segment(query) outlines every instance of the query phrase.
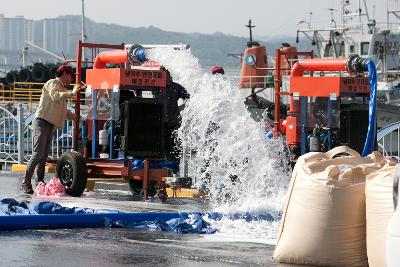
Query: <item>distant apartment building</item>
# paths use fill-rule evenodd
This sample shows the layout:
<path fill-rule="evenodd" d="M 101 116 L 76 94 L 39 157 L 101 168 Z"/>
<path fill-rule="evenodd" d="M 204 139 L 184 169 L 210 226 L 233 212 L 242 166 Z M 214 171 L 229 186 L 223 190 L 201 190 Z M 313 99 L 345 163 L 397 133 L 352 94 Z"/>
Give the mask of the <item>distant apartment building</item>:
<path fill-rule="evenodd" d="M 23 47 L 25 40 L 32 41 L 34 37 L 33 35 L 34 29 L 34 24 L 33 20 L 28 20 L 21 16 L 18 16 L 14 18 L 5 18 L 3 14 L 0 14 L 0 50 L 11 51 L 19 50 Z"/>
<path fill-rule="evenodd" d="M 70 46 L 70 35 L 69 22 L 64 19 L 55 18 L 36 21 L 19 16 L 12 18 L 8 18 L 1 14 L 0 15 L 0 50 L 5 51 L 21 51 L 26 41 L 30 41 L 43 48 L 57 54 L 62 51 L 67 54 L 71 52 L 72 50 Z"/>
<path fill-rule="evenodd" d="M 35 21 L 35 44 L 39 45 L 45 49 L 58 54 L 58 53 L 62 51 L 67 54 L 71 52 L 70 41 L 70 35 L 69 22 L 64 19 L 53 18 L 51 19 L 44 19 L 39 21 Z"/>

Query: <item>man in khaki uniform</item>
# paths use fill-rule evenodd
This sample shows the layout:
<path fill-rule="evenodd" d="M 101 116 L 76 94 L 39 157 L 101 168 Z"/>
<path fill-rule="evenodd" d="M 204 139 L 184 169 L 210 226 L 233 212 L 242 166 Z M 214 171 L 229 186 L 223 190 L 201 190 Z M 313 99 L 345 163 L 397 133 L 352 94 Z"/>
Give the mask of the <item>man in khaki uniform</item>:
<path fill-rule="evenodd" d="M 71 92 L 68 92 L 64 86 L 71 83 L 74 75 L 72 68 L 68 65 L 63 65 L 58 68 L 55 79 L 50 79 L 43 87 L 38 109 L 37 110 L 35 116 L 36 117 L 32 124 L 33 148 L 33 153 L 27 166 L 27 168 L 22 185 L 22 189 L 29 194 L 33 194 L 33 190 L 31 181 L 35 168 L 36 168 L 38 182 L 44 181 L 45 166 L 51 145 L 52 141 L 54 128 L 63 128 L 66 119 L 73 120 L 75 115 L 67 110 L 67 105 L 66 100 L 71 98 L 78 93 L 81 88 L 76 84 Z"/>

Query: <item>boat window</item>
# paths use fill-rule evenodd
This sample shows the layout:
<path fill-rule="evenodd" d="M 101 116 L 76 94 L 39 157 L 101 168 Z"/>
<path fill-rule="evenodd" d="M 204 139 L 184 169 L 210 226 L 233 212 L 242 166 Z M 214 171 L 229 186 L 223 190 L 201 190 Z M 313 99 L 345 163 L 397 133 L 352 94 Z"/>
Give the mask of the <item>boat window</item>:
<path fill-rule="evenodd" d="M 350 45 L 349 49 L 350 51 L 350 53 L 355 53 L 355 46 L 354 45 Z"/>
<path fill-rule="evenodd" d="M 377 54 L 381 53 L 383 46 L 382 42 L 378 41 L 375 41 L 373 49 L 373 54 L 375 55 L 379 55 Z"/>
<path fill-rule="evenodd" d="M 369 45 L 371 43 L 367 42 L 362 42 L 361 45 L 361 55 L 368 55 Z"/>

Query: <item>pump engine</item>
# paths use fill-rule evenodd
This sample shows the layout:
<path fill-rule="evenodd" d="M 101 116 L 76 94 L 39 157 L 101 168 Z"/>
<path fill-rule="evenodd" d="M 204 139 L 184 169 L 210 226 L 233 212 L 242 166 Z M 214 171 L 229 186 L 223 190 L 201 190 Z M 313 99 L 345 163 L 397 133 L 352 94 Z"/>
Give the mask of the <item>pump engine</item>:
<path fill-rule="evenodd" d="M 99 155 L 103 158 L 120 158 L 133 157 L 141 159 L 149 158 L 154 159 L 164 159 L 168 152 L 165 144 L 169 141 L 165 140 L 172 137 L 164 135 L 164 128 L 167 109 L 165 92 L 167 75 L 165 69 L 160 69 L 160 65 L 156 62 L 141 64 L 147 60 L 144 48 L 134 44 L 128 50 L 113 50 L 102 52 L 97 56 L 92 68 L 86 71 L 88 90 L 91 95 L 91 103 L 87 123 L 88 134 L 85 138 L 91 145 L 91 157 L 96 159 Z M 118 64 L 110 68 L 106 68 L 106 64 Z M 101 146 L 92 145 L 96 143 Z"/>

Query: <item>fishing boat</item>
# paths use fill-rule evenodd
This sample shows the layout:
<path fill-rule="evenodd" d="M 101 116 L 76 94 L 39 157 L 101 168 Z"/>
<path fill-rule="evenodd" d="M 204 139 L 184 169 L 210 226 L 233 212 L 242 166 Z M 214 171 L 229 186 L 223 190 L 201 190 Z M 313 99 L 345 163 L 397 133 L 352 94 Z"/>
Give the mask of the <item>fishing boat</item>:
<path fill-rule="evenodd" d="M 341 22 L 337 23 L 334 18 L 334 10 L 330 8 L 331 16 L 330 24 L 326 26 L 313 27 L 311 19 L 298 22 L 296 41 L 300 42 L 301 36 L 310 41 L 314 57 L 327 58 L 346 58 L 353 53 L 365 58 L 372 59 L 377 67 L 378 85 L 377 92 L 378 106 L 377 123 L 379 128 L 395 122 L 400 121 L 400 41 L 399 22 L 391 22 L 389 18 L 398 16 L 399 10 L 391 9 L 387 10 L 388 20 L 384 23 L 379 23 L 369 14 L 366 1 L 362 1 L 364 5 L 362 9 L 360 0 L 355 6 L 348 0 L 341 0 Z M 271 114 L 274 108 L 274 90 L 273 67 L 275 58 L 267 55 L 265 46 L 252 40 L 252 30 L 255 26 L 251 24 L 251 19 L 247 26 L 250 32 L 250 40 L 247 45 L 248 46 L 242 57 L 242 69 L 239 81 L 239 86 L 249 110 L 254 118 L 259 119 L 266 114 Z M 287 62 L 287 68 L 282 77 L 282 90 L 287 91 L 290 86 L 290 69 L 297 60 L 295 57 L 290 58 L 290 52 L 283 62 Z M 296 47 L 286 43 L 282 43 L 282 48 L 288 51 L 296 51 Z M 281 108 L 284 112 L 289 100 L 284 98 L 281 103 Z M 330 76 L 330 72 L 320 72 L 314 74 Z M 253 65 L 257 68 L 246 68 Z"/>
<path fill-rule="evenodd" d="M 346 57 L 351 54 L 357 54 L 363 57 L 372 59 L 375 63 L 378 73 L 378 102 L 387 104 L 400 105 L 400 33 L 399 28 L 400 24 L 399 15 L 400 11 L 398 1 L 392 4 L 387 0 L 387 8 L 386 12 L 387 18 L 387 22 L 378 22 L 374 17 L 375 10 L 372 15 L 368 9 L 367 0 L 353 2 L 349 0 L 341 0 L 340 17 L 340 22 L 337 22 L 334 15 L 337 10 L 329 9 L 331 18 L 329 25 L 321 26 L 312 24 L 311 17 L 311 11 L 309 20 L 302 20 L 297 23 L 298 26 L 296 40 L 298 44 L 300 40 L 300 36 L 304 36 L 310 43 L 314 50 L 317 57 L 326 58 L 335 58 Z"/>

